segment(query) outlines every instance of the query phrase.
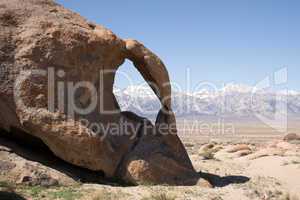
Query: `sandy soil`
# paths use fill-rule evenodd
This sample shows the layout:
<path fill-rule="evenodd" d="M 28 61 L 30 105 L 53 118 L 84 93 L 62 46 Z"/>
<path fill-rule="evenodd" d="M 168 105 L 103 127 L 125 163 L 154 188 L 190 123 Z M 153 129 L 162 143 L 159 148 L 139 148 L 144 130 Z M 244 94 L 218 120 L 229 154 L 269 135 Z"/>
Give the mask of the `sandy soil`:
<path fill-rule="evenodd" d="M 205 188 L 198 186 L 181 186 L 177 187 L 148 185 L 135 187 L 126 187 L 112 180 L 106 180 L 99 174 L 71 166 L 59 160 L 49 153 L 32 151 L 6 140 L 0 140 L 0 199 L 60 199 L 105 200 L 109 199 L 114 200 L 146 200 L 150 199 L 163 200 L 228 200 L 249 200 L 300 200 L 300 141 L 283 141 L 280 135 L 270 135 L 266 138 L 264 134 L 252 136 L 220 137 L 200 138 L 182 137 L 195 168 L 202 176 L 213 184 L 215 188 Z"/>

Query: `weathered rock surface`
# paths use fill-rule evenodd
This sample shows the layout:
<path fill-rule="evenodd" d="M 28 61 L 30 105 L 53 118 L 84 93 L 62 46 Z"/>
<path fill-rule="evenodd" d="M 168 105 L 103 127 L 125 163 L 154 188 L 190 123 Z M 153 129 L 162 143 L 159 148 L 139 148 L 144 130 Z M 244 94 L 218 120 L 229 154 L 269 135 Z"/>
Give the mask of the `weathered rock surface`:
<path fill-rule="evenodd" d="M 284 155 L 284 151 L 282 149 L 276 148 L 263 148 L 265 149 L 261 149 L 256 152 L 245 157 L 245 158 L 249 160 L 253 160 L 259 158 L 269 156 L 280 156 Z"/>
<path fill-rule="evenodd" d="M 103 171 L 107 177 L 119 177 L 131 183 L 137 184 L 144 182 L 174 184 L 196 184 L 198 177 L 184 148 L 176 133 L 175 118 L 171 108 L 171 90 L 168 73 L 162 61 L 153 53 L 136 40 L 122 40 L 109 30 L 101 26 L 90 23 L 77 14 L 65 9 L 51 0 L 0 0 L 0 127 L 9 132 L 16 129 L 23 131 L 42 140 L 51 150 L 54 154 L 66 161 L 75 165 L 97 171 Z M 126 58 L 130 60 L 150 85 L 160 100 L 162 108 L 158 115 L 156 124 L 152 125 L 149 121 L 128 112 L 121 112 L 112 90 L 116 71 Z M 111 124 L 120 125 L 128 124 L 132 125 L 130 130 L 115 129 L 111 128 Z M 164 130 L 159 129 L 161 124 L 174 125 Z M 78 112 L 79 109 L 86 111 L 90 108 L 89 112 Z M 96 125 L 103 127 L 99 130 L 95 129 Z M 80 123 L 84 119 L 87 124 Z"/>
<path fill-rule="evenodd" d="M 231 146 L 226 149 L 225 151 L 229 153 L 234 153 L 240 151 L 247 150 L 251 150 L 251 148 L 246 144 L 239 144 L 237 145 Z"/>

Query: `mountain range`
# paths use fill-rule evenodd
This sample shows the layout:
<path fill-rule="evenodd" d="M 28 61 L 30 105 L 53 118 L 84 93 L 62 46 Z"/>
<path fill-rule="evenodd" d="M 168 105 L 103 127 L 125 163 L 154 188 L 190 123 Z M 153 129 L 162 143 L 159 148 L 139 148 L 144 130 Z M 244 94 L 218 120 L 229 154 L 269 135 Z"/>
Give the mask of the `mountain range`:
<path fill-rule="evenodd" d="M 300 115 L 300 92 L 290 90 L 282 91 L 277 91 L 260 89 L 260 90 L 250 86 L 238 84 L 229 84 L 215 91 L 204 89 L 194 92 L 172 91 L 172 102 L 173 110 L 177 117 L 194 117 L 206 115 L 207 116 L 220 116 L 243 117 L 250 117 L 259 115 L 266 116 L 271 116 L 275 114 L 287 115 Z M 152 117 L 156 115 L 161 107 L 158 99 L 150 87 L 143 85 L 142 86 L 135 85 L 122 89 L 114 88 L 114 93 L 122 110 L 132 111 L 142 116 L 148 117 Z"/>

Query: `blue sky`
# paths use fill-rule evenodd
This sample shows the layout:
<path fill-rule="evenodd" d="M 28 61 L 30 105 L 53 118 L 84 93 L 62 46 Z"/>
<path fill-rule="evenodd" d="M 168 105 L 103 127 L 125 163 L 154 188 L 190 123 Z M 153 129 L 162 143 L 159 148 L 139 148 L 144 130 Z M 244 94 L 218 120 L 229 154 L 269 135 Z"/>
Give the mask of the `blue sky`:
<path fill-rule="evenodd" d="M 57 2 L 79 13 L 91 21 L 101 24 L 110 29 L 119 36 L 123 38 L 133 38 L 140 41 L 161 57 L 168 69 L 172 80 L 184 87 L 186 86 L 186 69 L 189 68 L 192 87 L 202 81 L 208 81 L 218 85 L 230 82 L 253 85 L 283 67 L 288 67 L 288 88 L 300 90 L 300 1 L 296 0 L 201 0 L 178 1 L 170 0 L 121 0 L 100 1 L 96 0 L 58 0 Z M 121 68 L 122 71 L 132 74 L 136 83 L 142 82 L 141 78 L 130 63 L 126 62 Z M 128 83 L 118 76 L 117 84 L 123 86 Z"/>

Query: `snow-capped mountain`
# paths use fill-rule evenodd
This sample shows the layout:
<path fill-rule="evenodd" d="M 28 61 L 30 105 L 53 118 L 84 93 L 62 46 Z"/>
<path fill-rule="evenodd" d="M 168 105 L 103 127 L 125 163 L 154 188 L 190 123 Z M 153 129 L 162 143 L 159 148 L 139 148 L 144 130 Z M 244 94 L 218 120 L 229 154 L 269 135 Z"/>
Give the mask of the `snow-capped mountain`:
<path fill-rule="evenodd" d="M 252 87 L 245 85 L 240 85 L 230 84 L 216 91 L 202 90 L 193 93 L 173 91 L 172 96 L 172 102 L 173 110 L 178 117 L 185 117 L 201 115 L 244 117 L 248 117 L 259 114 L 260 115 L 269 116 L 280 113 L 281 114 L 291 114 L 300 115 L 300 92 L 294 91 L 280 91 L 258 90 Z M 156 115 L 161 106 L 158 99 L 149 86 L 142 85 L 144 86 L 131 86 L 124 89 L 119 89 L 115 88 L 114 92 L 122 110 L 129 110 L 141 115 L 150 117 Z"/>

